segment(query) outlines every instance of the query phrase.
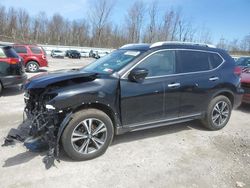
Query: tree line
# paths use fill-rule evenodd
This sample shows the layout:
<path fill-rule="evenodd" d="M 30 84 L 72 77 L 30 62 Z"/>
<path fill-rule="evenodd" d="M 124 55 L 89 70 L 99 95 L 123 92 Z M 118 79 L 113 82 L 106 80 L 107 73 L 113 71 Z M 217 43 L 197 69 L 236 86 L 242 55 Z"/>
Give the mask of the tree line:
<path fill-rule="evenodd" d="M 137 0 L 127 9 L 123 20 L 119 23 L 115 23 L 111 19 L 115 4 L 115 0 L 93 0 L 87 17 L 80 20 L 69 20 L 59 14 L 55 14 L 51 17 L 48 17 L 45 12 L 40 12 L 34 17 L 30 16 L 26 10 L 20 8 L 16 9 L 11 6 L 8 10 L 5 6 L 0 6 L 0 41 L 8 41 L 22 43 L 32 43 L 62 45 L 87 46 L 115 48 L 128 43 L 136 43 L 140 42 L 147 43 L 151 43 L 159 41 L 183 41 L 207 43 L 212 43 L 212 35 L 210 30 L 205 27 L 198 28 L 193 25 L 191 20 L 185 18 L 180 9 L 171 9 L 165 10 L 164 14 L 159 15 L 159 6 L 156 0 L 148 5 L 143 1 Z M 228 41 L 222 38 L 219 42 L 217 46 L 227 49 L 237 51 L 250 51 L 250 34 L 241 40 Z"/>

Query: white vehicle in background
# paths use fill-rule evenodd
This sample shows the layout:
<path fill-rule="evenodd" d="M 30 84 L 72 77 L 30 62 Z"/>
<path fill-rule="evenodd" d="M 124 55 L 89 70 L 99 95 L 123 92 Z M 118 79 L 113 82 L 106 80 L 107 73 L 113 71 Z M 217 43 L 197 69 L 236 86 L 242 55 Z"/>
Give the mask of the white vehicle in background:
<path fill-rule="evenodd" d="M 236 62 L 240 57 L 241 56 L 231 56 L 235 61 Z"/>
<path fill-rule="evenodd" d="M 83 57 L 88 58 L 89 56 L 89 51 L 80 51 L 81 57 Z"/>
<path fill-rule="evenodd" d="M 100 52 L 96 51 L 95 54 L 95 58 L 98 59 L 107 55 L 108 54 L 110 54 L 108 52 L 98 51 Z"/>
<path fill-rule="evenodd" d="M 64 58 L 65 54 L 63 51 L 59 50 L 52 50 L 51 53 L 51 57 L 56 58 Z"/>

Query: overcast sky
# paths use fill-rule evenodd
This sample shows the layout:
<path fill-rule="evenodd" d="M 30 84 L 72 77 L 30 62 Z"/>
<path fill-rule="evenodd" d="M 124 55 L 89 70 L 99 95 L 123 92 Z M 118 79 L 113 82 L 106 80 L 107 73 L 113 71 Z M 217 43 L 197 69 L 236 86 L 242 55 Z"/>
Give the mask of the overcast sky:
<path fill-rule="evenodd" d="M 207 27 L 211 31 L 213 40 L 214 42 L 218 42 L 219 38 L 223 37 L 230 40 L 237 39 L 237 38 L 242 39 L 242 37 L 250 33 L 250 0 L 158 0 L 159 8 L 159 15 L 163 15 L 164 11 L 173 8 L 178 8 L 182 10 L 182 13 L 186 19 L 191 20 L 194 26 L 198 28 Z M 41 11 L 45 11 L 49 17 L 55 13 L 60 13 L 64 17 L 70 19 L 76 19 L 87 18 L 88 12 L 91 8 L 91 4 L 94 0 L 42 0 L 38 1 L 30 0 L 0 0 L 0 4 L 8 8 L 8 7 L 23 8 L 27 10 L 32 17 Z M 124 17 L 127 9 L 135 0 L 115 0 L 115 6 L 110 19 L 116 23 L 124 21 Z M 143 0 L 148 7 L 153 0 Z"/>

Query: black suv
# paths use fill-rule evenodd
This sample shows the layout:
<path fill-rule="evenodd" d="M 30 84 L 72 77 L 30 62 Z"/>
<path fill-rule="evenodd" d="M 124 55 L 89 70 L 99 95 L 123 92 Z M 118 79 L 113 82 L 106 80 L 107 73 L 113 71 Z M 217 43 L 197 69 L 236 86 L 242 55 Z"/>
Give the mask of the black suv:
<path fill-rule="evenodd" d="M 58 156 L 58 144 L 61 143 L 65 151 L 74 160 L 85 160 L 94 158 L 104 153 L 110 144 L 114 135 L 151 128 L 198 119 L 210 130 L 218 130 L 224 127 L 229 121 L 232 109 L 240 104 L 242 93 L 239 76 L 235 70 L 234 60 L 223 50 L 214 48 L 207 45 L 160 42 L 152 45 L 144 44 L 136 44 L 126 45 L 106 56 L 81 69 L 69 70 L 65 72 L 56 72 L 34 78 L 25 85 L 25 99 L 26 105 L 25 112 L 31 123 L 31 136 L 40 138 L 49 144 L 50 152 Z M 32 148 L 32 139 L 25 145 Z"/>
<path fill-rule="evenodd" d="M 3 45 L 0 45 L 0 93 L 1 93 L 3 88 L 10 86 L 21 84 L 25 82 L 27 78 L 27 74 L 26 76 L 25 71 L 23 64 L 23 62 L 22 58 L 18 56 L 18 55 L 12 47 Z"/>
<path fill-rule="evenodd" d="M 75 58 L 80 59 L 81 57 L 80 51 L 79 53 L 77 50 L 67 50 L 65 54 L 65 56 L 71 58 Z"/>

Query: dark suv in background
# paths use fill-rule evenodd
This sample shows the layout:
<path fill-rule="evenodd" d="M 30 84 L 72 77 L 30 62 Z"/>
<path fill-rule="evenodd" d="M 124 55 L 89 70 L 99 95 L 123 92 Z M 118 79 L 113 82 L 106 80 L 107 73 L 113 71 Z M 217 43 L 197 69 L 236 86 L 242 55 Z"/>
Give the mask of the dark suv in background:
<path fill-rule="evenodd" d="M 3 89 L 4 88 L 10 86 L 21 84 L 25 82 L 27 78 L 27 75 L 26 75 L 24 70 L 23 63 L 22 59 L 18 55 L 12 47 L 3 45 L 0 45 L 0 95 Z"/>
<path fill-rule="evenodd" d="M 46 67 L 48 66 L 48 62 L 46 57 L 46 53 L 42 47 L 36 45 L 22 44 L 14 44 L 13 47 L 18 54 L 23 58 L 26 69 L 29 72 L 36 72 L 38 71 L 40 67 Z"/>
<path fill-rule="evenodd" d="M 30 122 L 31 135 L 36 143 L 39 138 L 48 143 L 50 150 L 50 154 L 58 155 L 58 144 L 61 143 L 67 154 L 75 160 L 85 160 L 94 158 L 104 153 L 110 144 L 114 135 L 177 123 L 200 119 L 204 126 L 210 130 L 218 130 L 224 127 L 229 121 L 233 107 L 239 106 L 242 96 L 242 91 L 238 69 L 235 69 L 235 62 L 226 51 L 212 47 L 208 45 L 181 43 L 160 42 L 151 45 L 145 44 L 136 44 L 126 45 L 81 69 L 77 69 L 52 73 L 31 79 L 25 86 L 25 99 L 26 105 L 25 112 Z M 28 147 L 33 143 L 30 139 L 26 146 Z"/>
<path fill-rule="evenodd" d="M 75 58 L 80 59 L 81 57 L 80 51 L 79 53 L 77 50 L 67 50 L 65 54 L 65 56 L 71 58 Z"/>

